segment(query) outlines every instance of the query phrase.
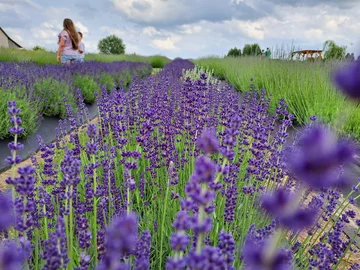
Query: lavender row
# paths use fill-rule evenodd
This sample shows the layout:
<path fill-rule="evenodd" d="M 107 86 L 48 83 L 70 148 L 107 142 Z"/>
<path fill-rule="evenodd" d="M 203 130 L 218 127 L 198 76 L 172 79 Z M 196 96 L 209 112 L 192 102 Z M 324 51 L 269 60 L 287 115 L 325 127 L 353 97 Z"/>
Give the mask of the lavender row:
<path fill-rule="evenodd" d="M 127 62 L 102 63 L 96 62 L 88 62 L 81 64 L 69 66 L 49 65 L 38 65 L 34 63 L 24 62 L 26 63 L 0 63 L 0 95 L 1 107 L 0 114 L 6 119 L 6 100 L 14 100 L 18 101 L 18 105 L 22 110 L 21 114 L 25 130 L 22 136 L 27 136 L 35 131 L 42 116 L 57 116 L 61 118 L 66 118 L 66 109 L 64 103 L 64 97 L 71 106 L 73 110 L 77 110 L 76 90 L 80 88 L 85 102 L 90 104 L 95 102 L 95 94 L 101 86 L 106 85 L 108 91 L 111 91 L 114 87 L 119 89 L 129 85 L 133 76 L 143 77 L 150 74 L 151 68 L 148 64 Z M 0 138 L 9 137 L 8 126 L 9 119 L 1 123 L 1 127 Z"/>
<path fill-rule="evenodd" d="M 341 196 L 342 188 L 349 184 L 347 168 L 352 165 L 354 155 L 352 142 L 338 139 L 331 130 L 312 117 L 313 122 L 303 130 L 287 145 L 288 131 L 294 117 L 288 113 L 286 104 L 281 100 L 274 115 L 267 114 L 270 103 L 265 92 L 253 89 L 241 98 L 230 85 L 207 78 L 207 74 L 201 74 L 199 80 L 180 77 L 193 68 L 193 64 L 183 60 L 175 60 L 154 76 L 134 80 L 128 91 L 108 91 L 103 86 L 97 97 L 99 116 L 97 123 L 84 123 L 85 106 L 81 106 L 78 113 L 73 112 L 70 105 L 66 106 L 72 131 L 70 138 L 66 137 L 61 124 L 57 130 L 58 137 L 55 143 L 45 145 L 40 137 L 41 159 L 32 158 L 33 165 L 19 168 L 16 175 L 14 166 L 22 160 L 15 154 L 21 147 L 16 138 L 23 131 L 16 102 L 8 102 L 15 141 L 9 145 L 11 152 L 8 162 L 13 165 L 13 173 L 7 182 L 13 193 L 1 193 L 1 213 L 2 250 L 0 254 L 0 268 L 9 269 L 33 268 L 38 269 L 299 269 L 335 269 L 341 267 L 360 269 L 358 264 L 350 265 L 345 262 L 357 251 L 355 237 L 360 233 L 357 225 L 353 239 L 347 239 L 343 232 L 347 224 L 360 224 L 352 205 L 358 197 L 359 184 L 347 195 Z"/>

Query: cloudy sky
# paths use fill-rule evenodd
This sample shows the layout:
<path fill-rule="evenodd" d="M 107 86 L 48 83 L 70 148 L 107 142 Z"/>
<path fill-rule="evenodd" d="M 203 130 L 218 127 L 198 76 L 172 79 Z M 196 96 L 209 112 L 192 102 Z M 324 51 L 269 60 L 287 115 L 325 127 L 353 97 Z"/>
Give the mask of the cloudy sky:
<path fill-rule="evenodd" d="M 98 40 L 112 33 L 122 38 L 127 46 L 127 53 L 135 52 L 142 55 L 161 54 L 173 58 L 178 56 L 186 58 L 196 58 L 202 56 L 226 54 L 229 49 L 236 46 L 241 48 L 247 43 L 259 43 L 261 47 L 283 47 L 286 51 L 292 44 L 302 49 L 321 49 L 324 41 L 330 39 L 341 45 L 347 46 L 349 51 L 359 55 L 360 48 L 360 0 L 95 0 L 56 0 L 0 0 L 0 25 L 8 34 L 12 38 L 26 48 L 31 48 L 37 44 L 56 51 L 57 36 L 62 27 L 62 20 L 67 17 L 72 19 L 79 30 L 83 32 L 87 51 L 96 52 Z"/>

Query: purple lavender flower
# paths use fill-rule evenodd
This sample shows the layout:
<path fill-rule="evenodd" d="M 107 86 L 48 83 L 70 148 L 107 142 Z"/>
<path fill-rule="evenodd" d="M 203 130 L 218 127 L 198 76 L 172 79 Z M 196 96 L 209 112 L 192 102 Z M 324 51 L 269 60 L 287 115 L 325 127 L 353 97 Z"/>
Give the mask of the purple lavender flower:
<path fill-rule="evenodd" d="M 192 176 L 192 180 L 196 180 L 200 183 L 212 183 L 215 177 L 216 169 L 214 162 L 209 159 L 209 158 L 205 156 L 201 156 L 199 157 L 198 157 L 195 163 L 195 168 L 194 172 Z"/>
<path fill-rule="evenodd" d="M 145 270 L 149 269 L 150 265 L 150 256 L 151 238 L 150 231 L 148 230 L 143 232 L 141 236 L 137 242 L 137 244 L 135 252 L 136 259 L 135 263 L 136 265 L 135 269 L 138 270 Z"/>
<path fill-rule="evenodd" d="M 84 252 L 83 251 L 80 255 L 80 266 L 79 270 L 85 270 L 89 269 L 90 262 L 90 258 L 91 259 L 89 255 L 88 255 Z"/>
<path fill-rule="evenodd" d="M 262 196 L 261 200 L 261 204 L 265 211 L 280 222 L 280 224 L 294 231 L 302 230 L 302 229 L 310 227 L 314 223 L 318 213 L 318 208 L 314 207 L 302 208 L 300 204 L 296 204 L 297 197 L 284 189 L 278 189 L 272 194 L 266 194 Z"/>
<path fill-rule="evenodd" d="M 67 255 L 66 236 L 65 227 L 65 223 L 62 217 L 58 217 L 56 227 L 56 231 L 50 235 L 48 240 L 45 240 L 44 245 L 44 252 L 42 253 L 42 257 L 45 261 L 44 269 L 53 269 L 66 268 L 69 259 Z"/>
<path fill-rule="evenodd" d="M 344 67 L 336 72 L 334 78 L 335 84 L 342 90 L 345 95 L 351 98 L 356 100 L 360 99 L 360 61 L 356 61 Z"/>
<path fill-rule="evenodd" d="M 10 115 L 10 119 L 11 123 L 15 126 L 9 128 L 9 132 L 15 136 L 15 138 L 22 133 L 23 133 L 24 129 L 20 127 L 21 121 L 22 123 L 20 116 L 16 116 L 20 113 L 20 109 L 16 107 L 16 102 L 14 101 L 8 101 L 8 112 Z M 11 156 L 10 156 L 6 158 L 6 162 L 10 165 L 12 165 L 17 164 L 21 162 L 21 157 L 16 155 L 17 151 L 21 150 L 23 148 L 23 144 L 19 143 L 16 139 L 14 142 L 9 142 L 8 146 L 11 151 Z"/>
<path fill-rule="evenodd" d="M 136 246 L 137 234 L 137 224 L 135 215 L 130 215 L 128 216 L 122 216 L 115 219 L 111 225 L 107 230 L 106 235 L 106 252 L 103 259 L 100 263 L 98 267 L 99 270 L 112 269 L 119 269 L 116 267 L 124 267 L 124 263 L 120 263 L 120 259 L 124 258 L 129 255 L 134 250 Z"/>
<path fill-rule="evenodd" d="M 180 259 L 170 258 L 168 258 L 166 266 L 166 270 L 183 270 L 185 268 L 186 264 L 186 262 L 184 258 Z"/>
<path fill-rule="evenodd" d="M 355 263 L 348 269 L 351 270 L 360 270 L 360 264 L 356 263 Z"/>
<path fill-rule="evenodd" d="M 25 259 L 24 253 L 21 249 L 16 246 L 15 242 L 6 242 L 6 240 L 2 240 L 2 242 L 0 248 L 0 269 L 13 270 L 18 270 L 23 268 L 23 266 Z"/>
<path fill-rule="evenodd" d="M 226 268 L 226 263 L 224 259 L 223 255 L 217 247 L 213 247 L 205 246 L 202 250 L 200 254 L 195 252 L 194 250 L 191 250 L 186 258 L 186 264 L 189 268 L 190 269 L 214 269 L 225 270 Z"/>
<path fill-rule="evenodd" d="M 241 257 L 245 264 L 245 270 L 292 270 L 292 254 L 290 250 L 282 249 L 276 249 L 276 248 L 269 238 L 265 238 L 260 235 L 257 235 L 253 227 L 251 227 L 249 232 L 245 240 L 243 249 L 242 250 L 242 257 Z"/>
<path fill-rule="evenodd" d="M 90 232 L 87 218 L 83 216 L 79 216 L 76 221 L 78 229 L 79 247 L 82 249 L 86 249 L 90 247 L 91 243 L 91 232 Z"/>
<path fill-rule="evenodd" d="M 174 163 L 171 161 L 170 161 L 168 170 L 169 184 L 173 186 L 177 185 L 179 183 L 178 176 Z"/>
<path fill-rule="evenodd" d="M 315 121 L 317 120 L 317 117 L 314 115 L 310 117 L 310 120 L 314 122 Z"/>
<path fill-rule="evenodd" d="M 182 231 L 181 232 L 173 233 L 172 237 L 171 235 L 170 243 L 171 249 L 175 251 L 184 251 L 190 243 L 190 237 L 187 235 Z"/>
<path fill-rule="evenodd" d="M 227 267 L 228 270 L 234 269 L 233 264 L 235 260 L 234 254 L 235 252 L 236 247 L 236 243 L 234 239 L 233 238 L 231 233 L 227 233 L 223 231 L 220 232 L 219 237 L 218 247 L 223 256 L 226 263 Z"/>
<path fill-rule="evenodd" d="M 0 192 L 0 232 L 5 232 L 14 223 L 15 219 L 13 211 L 14 211 L 13 206 L 11 195 L 9 192 Z"/>
<path fill-rule="evenodd" d="M 339 177 L 336 171 L 339 166 L 348 164 L 353 160 L 354 152 L 353 147 L 348 143 L 336 141 L 332 133 L 327 128 L 317 125 L 310 128 L 303 136 L 299 142 L 299 148 L 297 152 L 289 156 L 288 161 L 291 169 L 297 178 L 311 187 L 316 189 L 325 188 L 341 185 L 347 182 L 344 177 Z"/>
<path fill-rule="evenodd" d="M 198 139 L 197 142 L 197 146 L 206 154 L 213 154 L 219 152 L 219 144 L 218 140 L 216 136 L 216 130 L 212 128 L 208 128 L 204 130 L 201 135 Z"/>
<path fill-rule="evenodd" d="M 193 227 L 193 223 L 187 211 L 179 211 L 177 214 L 176 218 L 172 225 L 173 225 L 174 228 L 178 230 L 188 230 Z"/>

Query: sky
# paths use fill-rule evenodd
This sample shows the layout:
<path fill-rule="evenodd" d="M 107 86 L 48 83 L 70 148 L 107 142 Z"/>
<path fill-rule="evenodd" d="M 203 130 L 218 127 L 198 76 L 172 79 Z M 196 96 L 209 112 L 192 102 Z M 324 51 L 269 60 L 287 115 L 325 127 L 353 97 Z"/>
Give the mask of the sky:
<path fill-rule="evenodd" d="M 170 57 L 195 58 L 213 55 L 223 56 L 232 47 L 242 48 L 246 43 L 257 43 L 264 49 L 269 46 L 274 51 L 281 49 L 288 51 L 292 45 L 300 49 L 322 49 L 325 41 L 330 39 L 343 46 L 347 46 L 349 52 L 360 55 L 360 0 L 95 0 L 0 0 L 0 25 L 9 36 L 25 48 L 30 48 L 39 45 L 55 51 L 57 47 L 57 37 L 62 28 L 63 18 L 71 18 L 77 27 L 83 34 L 87 52 L 97 52 L 97 45 L 99 40 L 109 35 L 114 34 L 123 39 L 126 46 L 126 53 L 134 53 L 144 55 L 160 54 Z"/>

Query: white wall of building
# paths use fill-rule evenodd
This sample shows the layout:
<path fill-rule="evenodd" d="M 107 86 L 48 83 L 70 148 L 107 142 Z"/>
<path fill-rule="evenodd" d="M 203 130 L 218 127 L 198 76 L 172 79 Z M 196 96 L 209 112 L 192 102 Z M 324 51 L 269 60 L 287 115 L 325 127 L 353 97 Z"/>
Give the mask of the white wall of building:
<path fill-rule="evenodd" d="M 9 46 L 9 41 L 6 35 L 0 30 L 0 47 L 3 47 L 8 48 Z"/>

